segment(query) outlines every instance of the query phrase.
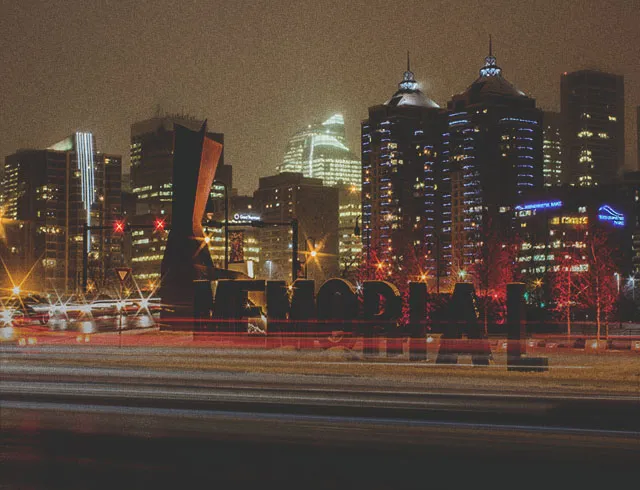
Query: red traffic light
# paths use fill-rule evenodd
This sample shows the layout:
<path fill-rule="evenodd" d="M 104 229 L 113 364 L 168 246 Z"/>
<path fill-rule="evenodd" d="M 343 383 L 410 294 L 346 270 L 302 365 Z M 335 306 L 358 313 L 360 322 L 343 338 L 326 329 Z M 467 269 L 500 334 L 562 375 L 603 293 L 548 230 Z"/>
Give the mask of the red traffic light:
<path fill-rule="evenodd" d="M 115 233 L 124 233 L 125 229 L 125 222 L 121 220 L 119 220 L 114 222 L 113 227 Z"/>
<path fill-rule="evenodd" d="M 165 230 L 165 220 L 160 218 L 156 218 L 154 222 L 154 231 L 161 232 Z"/>

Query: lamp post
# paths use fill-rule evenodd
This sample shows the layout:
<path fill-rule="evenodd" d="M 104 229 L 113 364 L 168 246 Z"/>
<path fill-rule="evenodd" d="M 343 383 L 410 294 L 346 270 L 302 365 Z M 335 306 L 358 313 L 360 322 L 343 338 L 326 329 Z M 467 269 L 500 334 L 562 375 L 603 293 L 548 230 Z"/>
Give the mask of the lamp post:
<path fill-rule="evenodd" d="M 353 235 L 358 237 L 361 236 L 361 230 L 359 224 L 359 220 L 361 216 L 362 215 L 358 215 L 356 218 L 355 227 L 354 225 Z"/>
<path fill-rule="evenodd" d="M 317 256 L 317 252 L 315 239 L 311 237 L 307 237 L 307 242 L 311 245 L 307 247 L 309 250 L 305 252 L 304 275 L 305 279 L 309 278 L 308 277 L 308 267 L 310 258 L 313 259 Z"/>

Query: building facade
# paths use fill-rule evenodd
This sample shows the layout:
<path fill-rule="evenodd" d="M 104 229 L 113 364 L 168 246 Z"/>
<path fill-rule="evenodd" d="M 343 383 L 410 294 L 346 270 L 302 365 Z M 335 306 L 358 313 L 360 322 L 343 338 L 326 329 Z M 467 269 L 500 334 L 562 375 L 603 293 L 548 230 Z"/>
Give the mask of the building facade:
<path fill-rule="evenodd" d="M 286 172 L 273 176 L 260 178 L 259 187 L 254 194 L 256 213 L 266 225 L 258 230 L 261 255 L 258 276 L 265 279 L 291 281 L 293 240 L 290 223 L 293 218 L 297 218 L 299 224 L 298 241 L 298 254 L 301 265 L 300 276 L 316 280 L 317 285 L 327 279 L 338 275 L 338 201 L 338 188 L 324 186 L 321 180 L 304 177 L 301 173 Z M 268 225 L 275 222 L 284 223 L 279 226 Z"/>
<path fill-rule="evenodd" d="M 638 182 L 636 177 L 636 189 L 631 185 L 622 187 L 600 185 L 597 189 L 566 186 L 551 188 L 535 197 L 531 196 L 515 207 L 513 213 L 514 225 L 519 237 L 515 268 L 520 280 L 527 283 L 542 303 L 554 303 L 559 293 L 553 286 L 559 282 L 558 273 L 567 274 L 567 284 L 581 282 L 574 280 L 589 273 L 593 274 L 594 253 L 601 258 L 610 257 L 610 272 L 600 279 L 609 281 L 609 287 L 618 280 L 618 288 L 625 286 L 626 278 L 633 275 L 637 260 L 637 247 L 634 239 L 637 233 L 637 206 L 635 202 Z M 588 284 L 589 292 L 596 288 L 596 284 Z"/>
<path fill-rule="evenodd" d="M 436 278 L 441 273 L 436 255 L 437 234 L 440 224 L 440 204 L 437 191 L 442 153 L 442 135 L 446 127 L 444 111 L 421 91 L 408 64 L 407 69 L 394 95 L 385 104 L 369 107 L 369 118 L 362 122 L 361 131 L 362 143 L 362 238 L 364 259 L 369 267 L 379 268 L 378 276 L 392 276 L 397 273 L 414 273 L 420 276 L 428 272 L 431 278 Z"/>
<path fill-rule="evenodd" d="M 79 293 L 82 287 L 83 267 L 83 225 L 107 228 L 89 231 L 86 246 L 88 257 L 88 292 L 113 288 L 117 282 L 115 268 L 123 265 L 122 237 L 112 232 L 112 223 L 122 216 L 121 177 L 122 161 L 120 156 L 104 154 L 96 150 L 93 135 L 87 132 L 78 132 L 45 150 L 21 150 L 7 157 L 5 161 L 3 188 L 5 199 L 4 218 L 16 222 L 21 230 L 18 234 L 25 243 L 9 244 L 9 261 L 23 276 L 30 270 L 27 288 L 38 291 L 56 291 L 61 294 Z"/>
<path fill-rule="evenodd" d="M 339 260 L 340 276 L 349 279 L 355 279 L 362 259 L 361 216 L 361 191 L 355 186 L 340 186 L 339 189 L 338 225 L 339 245 Z"/>
<path fill-rule="evenodd" d="M 152 226 L 157 219 L 163 219 L 168 229 L 171 223 L 174 137 L 174 124 L 178 124 L 198 131 L 204 122 L 188 116 L 176 115 L 162 115 L 132 124 L 130 154 L 131 163 L 130 174 L 131 191 L 135 196 L 135 214 L 129 219 L 132 226 L 131 237 L 131 256 L 132 274 L 139 287 L 146 289 L 154 288 L 160 278 L 160 269 L 168 235 L 167 231 L 156 230 Z M 224 186 L 231 190 L 231 170 L 224 167 L 224 149 L 216 173 L 217 182 L 212 187 L 212 196 L 213 204 L 209 203 L 208 210 L 218 217 L 224 207 Z M 212 242 L 214 264 L 221 267 L 224 261 L 223 251 L 217 240 Z M 224 134 L 208 132 L 207 136 L 224 145 Z M 229 182 L 220 183 L 219 175 L 224 176 Z M 136 225 L 148 226 L 150 228 L 136 229 Z M 216 233 L 222 237 L 222 232 L 219 228 Z"/>
<path fill-rule="evenodd" d="M 583 70 L 562 75 L 561 82 L 561 93 L 562 135 L 565 151 L 564 158 L 565 176 L 564 181 L 569 184 L 578 186 L 589 187 L 610 183 L 619 177 L 624 164 L 624 81 L 623 76 L 591 70 Z"/>
<path fill-rule="evenodd" d="M 453 97 L 448 104 L 448 129 L 444 135 L 445 153 L 441 186 L 443 205 L 443 227 L 442 232 L 446 263 L 450 265 L 454 275 L 464 279 L 467 275 L 479 282 L 479 270 L 492 268 L 488 260 L 494 244 L 510 242 L 510 211 L 520 200 L 522 195 L 543 186 L 543 112 L 537 108 L 534 100 L 515 87 L 503 77 L 490 48 L 479 76 L 466 91 Z"/>
<path fill-rule="evenodd" d="M 335 114 L 328 119 L 320 123 L 315 123 L 299 131 L 289 140 L 282 163 L 277 169 L 279 173 L 288 172 L 302 173 L 305 177 L 321 179 L 326 186 L 334 186 L 338 184 L 354 185 L 360 188 L 361 171 L 359 159 L 348 149 L 343 116 L 339 114 Z"/>
<path fill-rule="evenodd" d="M 562 185 L 562 151 L 561 122 L 560 113 L 551 111 L 545 111 L 543 118 L 543 174 L 545 187 L 552 187 Z"/>
<path fill-rule="evenodd" d="M 205 219 L 221 224 L 218 226 L 204 225 L 205 238 L 215 266 L 224 268 L 224 258 L 226 252 L 228 259 L 228 268 L 242 273 L 250 277 L 256 277 L 260 266 L 260 255 L 259 230 L 251 224 L 260 221 L 261 217 L 256 211 L 253 196 L 239 196 L 233 192 L 229 199 L 229 215 L 228 242 L 225 246 L 224 209 L 222 205 L 224 201 L 215 196 L 221 185 L 214 183 L 210 207 L 218 210 L 207 212 Z M 221 202 L 216 204 L 216 198 Z"/>
<path fill-rule="evenodd" d="M 631 259 L 630 274 L 640 277 L 640 171 L 632 171 L 624 173 L 621 182 L 614 186 L 616 194 L 624 196 L 628 204 L 625 209 L 628 215 L 628 222 L 630 227 L 631 239 Z"/>

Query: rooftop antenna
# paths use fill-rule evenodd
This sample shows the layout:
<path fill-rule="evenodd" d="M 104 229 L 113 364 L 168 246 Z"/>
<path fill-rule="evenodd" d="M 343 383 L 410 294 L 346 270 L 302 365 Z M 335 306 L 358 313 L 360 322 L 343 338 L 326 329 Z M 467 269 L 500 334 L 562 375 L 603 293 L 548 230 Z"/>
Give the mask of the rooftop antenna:
<path fill-rule="evenodd" d="M 410 66 L 410 53 L 408 49 L 407 52 L 407 71 L 409 72 L 411 71 Z"/>
<path fill-rule="evenodd" d="M 489 38 L 489 56 L 492 56 L 492 37 L 490 33 Z"/>

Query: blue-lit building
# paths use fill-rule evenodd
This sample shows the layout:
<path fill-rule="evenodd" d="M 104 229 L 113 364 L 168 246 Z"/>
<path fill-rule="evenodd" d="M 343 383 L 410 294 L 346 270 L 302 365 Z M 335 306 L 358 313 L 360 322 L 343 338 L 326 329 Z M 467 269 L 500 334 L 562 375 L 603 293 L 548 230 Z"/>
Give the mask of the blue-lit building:
<path fill-rule="evenodd" d="M 490 51 L 477 79 L 462 93 L 454 96 L 448 104 L 448 128 L 444 134 L 443 171 L 441 186 L 443 211 L 441 234 L 445 259 L 455 273 L 473 276 L 474 268 L 485 259 L 486 247 L 494 246 L 485 239 L 489 230 L 497 243 L 508 241 L 511 228 L 510 219 L 512 209 L 526 193 L 543 187 L 543 111 L 537 108 L 535 101 L 504 78 L 489 47 Z"/>
<path fill-rule="evenodd" d="M 623 277 L 633 273 L 633 238 L 637 229 L 635 195 L 631 186 L 600 186 L 596 189 L 584 189 L 568 186 L 548 189 L 534 197 L 530 196 L 514 207 L 512 214 L 514 222 L 514 230 L 518 237 L 518 252 L 516 260 L 516 270 L 519 276 L 528 283 L 535 279 L 542 279 L 549 273 L 557 272 L 567 256 L 573 257 L 572 272 L 578 273 L 588 271 L 587 248 L 589 241 L 589 235 L 599 230 L 606 235 L 618 273 Z"/>
<path fill-rule="evenodd" d="M 437 191 L 442 153 L 442 135 L 446 128 L 446 112 L 421 91 L 408 62 L 407 70 L 394 95 L 383 104 L 369 107 L 369 118 L 361 123 L 362 144 L 362 234 L 364 254 L 368 263 L 379 267 L 383 275 L 391 275 L 395 272 L 419 273 L 432 280 L 441 273 L 441 261 L 437 260 L 439 249 L 437 234 L 439 228 L 440 204 Z"/>

